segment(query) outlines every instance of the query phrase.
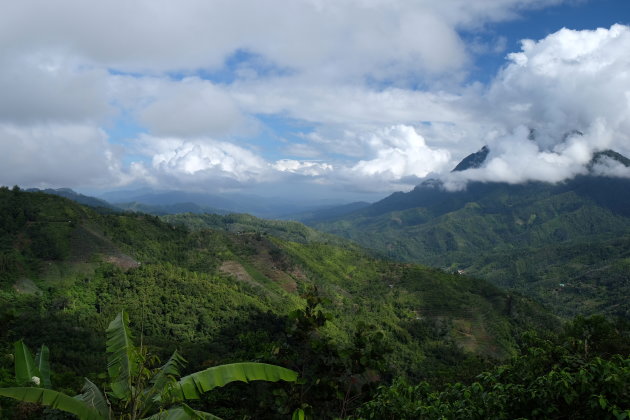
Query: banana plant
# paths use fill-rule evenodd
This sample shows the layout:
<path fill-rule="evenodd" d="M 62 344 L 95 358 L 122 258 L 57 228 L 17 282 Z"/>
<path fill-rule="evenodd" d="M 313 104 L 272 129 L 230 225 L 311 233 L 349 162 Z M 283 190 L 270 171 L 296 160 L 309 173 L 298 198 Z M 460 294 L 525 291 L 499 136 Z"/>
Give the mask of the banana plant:
<path fill-rule="evenodd" d="M 0 395 L 21 401 L 37 403 L 74 414 L 82 420 L 110 420 L 124 416 L 133 420 L 143 419 L 152 420 L 220 419 L 209 413 L 195 410 L 187 405 L 186 401 L 199 399 L 203 393 L 235 381 L 249 382 L 254 380 L 295 382 L 298 376 L 295 371 L 269 364 L 244 362 L 215 366 L 180 378 L 180 371 L 187 361 L 176 351 L 161 368 L 153 369 L 148 368 L 151 361 L 144 347 L 134 345 L 127 314 L 123 311 L 108 325 L 106 348 L 110 392 L 103 392 L 86 377 L 81 394 L 73 397 L 50 389 L 50 372 L 48 362 L 48 349 L 43 345 L 35 359 L 22 341 L 15 343 L 16 383 L 31 385 L 0 389 Z"/>

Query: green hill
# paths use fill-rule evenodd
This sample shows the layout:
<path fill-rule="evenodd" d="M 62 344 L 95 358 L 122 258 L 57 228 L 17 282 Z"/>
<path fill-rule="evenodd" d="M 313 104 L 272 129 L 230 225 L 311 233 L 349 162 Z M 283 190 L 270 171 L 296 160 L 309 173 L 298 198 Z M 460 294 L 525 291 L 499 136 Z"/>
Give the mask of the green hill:
<path fill-rule="evenodd" d="M 521 291 L 546 304 L 558 314 L 572 316 L 581 313 L 606 313 L 630 317 L 630 304 L 622 298 L 630 293 L 630 271 L 628 265 L 630 254 L 630 196 L 625 192 L 630 191 L 630 180 L 584 176 L 561 184 L 532 183 L 523 185 L 512 185 L 496 183 L 471 183 L 465 191 L 449 192 L 434 184 L 422 184 L 409 193 L 397 193 L 365 209 L 334 221 L 312 224 L 317 229 L 345 237 L 395 259 L 426 264 L 452 271 L 462 270 L 468 274 L 487 279 L 498 285 Z"/>
<path fill-rule="evenodd" d="M 397 377 L 438 382 L 471 378 L 492 360 L 506 358 L 518 351 L 518 334 L 527 329 L 556 329 L 557 321 L 530 300 L 504 291 L 482 280 L 449 274 L 437 269 L 382 260 L 345 241 L 292 222 L 265 221 L 244 215 L 220 216 L 173 216 L 172 225 L 150 215 L 122 213 L 102 214 L 55 195 L 0 188 L 0 319 L 4 323 L 0 336 L 0 353 L 9 354 L 12 341 L 22 338 L 33 347 L 46 343 L 51 349 L 57 385 L 77 391 L 83 375 L 95 373 L 102 364 L 103 328 L 124 307 L 135 322 L 132 327 L 154 353 L 164 356 L 177 347 L 190 362 L 190 370 L 220 362 L 252 360 L 282 364 L 308 363 L 321 376 L 332 375 L 313 392 L 325 404 L 336 404 L 336 397 L 327 395 L 339 382 L 359 373 L 375 372 L 368 384 Z M 11 361 L 3 356 L 0 368 L 0 381 L 10 381 Z"/>

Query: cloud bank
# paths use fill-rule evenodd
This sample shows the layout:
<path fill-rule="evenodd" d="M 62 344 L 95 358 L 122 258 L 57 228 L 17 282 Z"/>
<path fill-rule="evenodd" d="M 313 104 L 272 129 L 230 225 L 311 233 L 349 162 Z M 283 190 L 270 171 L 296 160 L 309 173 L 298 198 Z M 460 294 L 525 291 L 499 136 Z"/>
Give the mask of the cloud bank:
<path fill-rule="evenodd" d="M 521 12 L 561 5 L 562 0 L 525 0 L 424 2 L 401 0 L 340 1 L 320 0 L 245 2 L 186 0 L 174 4 L 165 0 L 129 2 L 120 0 L 89 5 L 77 0 L 26 0 L 5 5 L 0 22 L 0 184 L 104 189 L 137 185 L 212 191 L 231 189 L 274 191 L 274 185 L 288 184 L 307 195 L 311 185 L 376 194 L 411 188 L 425 176 L 441 177 L 454 189 L 471 180 L 519 183 L 529 180 L 558 182 L 584 172 L 594 152 L 610 148 L 630 156 L 630 28 L 621 24 L 590 31 L 563 29 L 538 40 L 523 40 L 520 51 L 509 53 L 501 70 L 485 85 L 467 79 L 468 71 L 483 54 L 499 54 L 506 46 L 505 38 L 488 30 L 495 23 L 518 18 Z M 451 175 L 450 171 L 461 158 L 487 144 L 491 151 L 485 167 Z M 604 159 L 593 170 L 622 177 L 627 171 Z"/>
<path fill-rule="evenodd" d="M 509 64 L 503 68 L 491 85 L 483 101 L 483 109 L 491 112 L 490 117 L 498 120 L 501 134 L 487 139 L 491 152 L 485 165 L 481 168 L 445 176 L 449 185 L 454 187 L 467 180 L 519 183 L 531 180 L 535 181 L 558 182 L 586 172 L 594 152 L 610 149 L 627 154 L 630 150 L 630 58 L 624 51 L 630 50 L 630 27 L 615 24 L 609 29 L 598 29 L 594 31 L 575 31 L 563 29 L 539 41 L 523 40 L 521 52 L 509 54 Z M 598 173 L 619 174 L 625 171 L 600 169 Z"/>

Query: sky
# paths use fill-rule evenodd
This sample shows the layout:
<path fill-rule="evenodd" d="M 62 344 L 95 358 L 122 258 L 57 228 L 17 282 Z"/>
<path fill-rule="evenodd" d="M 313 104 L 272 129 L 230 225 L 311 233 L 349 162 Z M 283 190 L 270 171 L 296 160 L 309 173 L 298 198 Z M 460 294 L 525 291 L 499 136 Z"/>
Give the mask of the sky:
<path fill-rule="evenodd" d="M 611 148 L 630 157 L 630 0 L 154 0 L 91 2 L 80 0 L 23 0 L 0 5 L 0 185 L 32 187 L 67 187 L 87 193 L 144 188 L 215 193 L 243 193 L 300 200 L 324 199 L 341 201 L 374 200 L 395 191 L 407 191 L 426 178 L 439 178 L 448 189 L 463 189 L 471 181 L 519 183 L 529 181 L 561 182 L 585 172 L 594 152 Z M 449 172 L 462 158 L 487 144 L 491 151 L 483 168 L 457 173 Z M 630 172 L 610 160 L 594 169 L 604 174 L 630 177 Z"/>

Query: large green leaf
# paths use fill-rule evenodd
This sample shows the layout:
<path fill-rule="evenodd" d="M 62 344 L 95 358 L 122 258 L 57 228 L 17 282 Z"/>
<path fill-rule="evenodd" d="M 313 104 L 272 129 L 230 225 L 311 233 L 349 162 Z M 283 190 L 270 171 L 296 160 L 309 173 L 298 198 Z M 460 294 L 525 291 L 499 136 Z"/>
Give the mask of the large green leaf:
<path fill-rule="evenodd" d="M 107 418 L 102 416 L 98 411 L 91 407 L 83 401 L 69 396 L 59 392 L 43 388 L 29 387 L 15 387 L 11 388 L 0 388 L 0 396 L 12 398 L 21 401 L 36 403 L 77 415 L 82 420 L 107 420 Z"/>
<path fill-rule="evenodd" d="M 108 373 L 110 377 L 110 383 L 114 396 L 120 399 L 126 400 L 130 398 L 132 389 L 131 381 L 138 372 L 139 360 L 138 352 L 132 341 L 133 339 L 129 324 L 128 315 L 122 310 L 109 325 L 106 331 L 107 337 Z"/>
<path fill-rule="evenodd" d="M 111 412 L 109 404 L 102 393 L 100 389 L 93 383 L 89 379 L 85 378 L 84 385 L 82 389 L 82 394 L 77 395 L 75 398 L 85 403 L 89 406 L 94 408 L 102 417 L 107 419 L 111 418 Z"/>
<path fill-rule="evenodd" d="M 177 407 L 162 411 L 154 415 L 142 420 L 220 420 L 222 419 L 209 413 L 198 411 L 191 408 L 184 404 L 180 407 Z"/>
<path fill-rule="evenodd" d="M 29 348 L 24 344 L 22 340 L 20 340 L 14 343 L 15 376 L 16 382 L 20 385 L 24 385 L 32 382 L 32 378 L 35 377 L 40 378 L 40 374 Z"/>
<path fill-rule="evenodd" d="M 198 399 L 202 394 L 215 388 L 223 386 L 231 382 L 238 381 L 247 382 L 255 380 L 271 381 L 275 382 L 280 380 L 292 382 L 296 381 L 298 376 L 297 372 L 281 367 L 269 364 L 247 362 L 243 363 L 238 363 L 222 365 L 203 370 L 184 377 L 179 381 L 175 385 L 168 395 L 172 401 L 180 401 L 190 399 Z"/>
<path fill-rule="evenodd" d="M 158 370 L 151 380 L 151 387 L 146 390 L 143 394 L 143 405 L 141 411 L 142 415 L 152 411 L 157 407 L 157 403 L 159 400 L 159 396 L 163 394 L 172 384 L 176 383 L 177 379 L 180 375 L 180 370 L 185 365 L 186 361 L 176 350 L 174 352 L 166 363 L 161 367 Z"/>
<path fill-rule="evenodd" d="M 42 345 L 35 358 L 35 363 L 40 374 L 41 385 L 45 388 L 52 388 L 50 377 L 49 352 L 48 346 Z"/>
<path fill-rule="evenodd" d="M 305 420 L 305 413 L 303 409 L 299 408 L 295 410 L 292 415 L 292 420 Z"/>

